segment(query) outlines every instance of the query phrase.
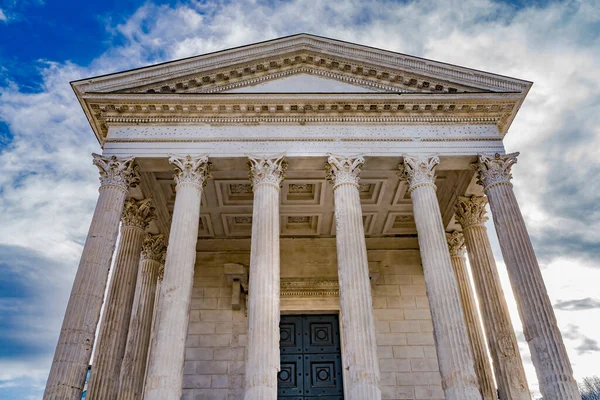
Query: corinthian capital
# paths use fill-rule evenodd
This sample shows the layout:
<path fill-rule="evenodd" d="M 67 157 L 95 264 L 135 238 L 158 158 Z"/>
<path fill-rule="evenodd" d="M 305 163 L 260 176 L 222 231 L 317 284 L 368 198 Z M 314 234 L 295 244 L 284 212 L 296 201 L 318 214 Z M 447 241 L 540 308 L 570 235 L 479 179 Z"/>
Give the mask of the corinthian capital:
<path fill-rule="evenodd" d="M 249 178 L 253 188 L 260 184 L 269 184 L 275 186 L 279 189 L 281 183 L 285 177 L 285 171 L 287 168 L 287 163 L 284 159 L 284 155 L 272 157 L 248 156 L 248 157 Z"/>
<path fill-rule="evenodd" d="M 326 176 L 329 182 L 334 183 L 334 189 L 341 184 L 351 184 L 358 187 L 359 181 L 359 175 L 362 167 L 365 161 L 362 156 L 347 157 L 329 154 L 328 160 L 326 164 Z"/>
<path fill-rule="evenodd" d="M 451 256 L 456 257 L 463 257 L 465 254 L 465 244 L 464 237 L 462 233 L 458 231 L 454 231 L 451 233 L 446 233 L 446 235 L 449 251 Z"/>
<path fill-rule="evenodd" d="M 478 162 L 472 165 L 473 169 L 475 169 L 478 175 L 478 183 L 487 191 L 490 187 L 501 184 L 511 185 L 510 181 L 512 178 L 511 169 L 514 164 L 517 163 L 518 152 L 502 155 L 497 153 L 492 156 L 490 155 L 480 154 L 478 157 Z"/>
<path fill-rule="evenodd" d="M 481 226 L 488 220 L 487 213 L 485 208 L 487 204 L 487 199 L 482 196 L 461 197 L 458 198 L 458 199 L 455 211 L 455 216 L 458 223 L 462 226 L 463 230 L 469 227 L 478 225 Z"/>
<path fill-rule="evenodd" d="M 93 160 L 93 164 L 99 168 L 101 187 L 110 186 L 115 186 L 127 192 L 129 188 L 137 186 L 140 180 L 139 173 L 139 167 L 134 165 L 134 157 L 124 158 L 119 158 L 115 156 L 105 157 L 98 154 L 92 153 Z"/>
<path fill-rule="evenodd" d="M 421 157 L 414 157 L 405 155 L 403 158 L 403 162 L 398 165 L 400 178 L 405 180 L 409 183 L 409 187 L 408 191 L 411 192 L 421 186 L 429 185 L 435 187 L 435 169 L 440 160 L 437 156 Z"/>
<path fill-rule="evenodd" d="M 164 234 L 158 234 L 156 235 L 148 234 L 144 239 L 142 250 L 142 259 L 150 259 L 156 261 L 160 263 L 164 263 L 167 248 Z"/>
<path fill-rule="evenodd" d="M 209 162 L 207 156 L 201 156 L 193 157 L 188 155 L 183 157 L 179 157 L 173 156 L 169 158 L 169 163 L 173 165 L 175 170 L 175 174 L 174 176 L 177 186 L 189 184 L 202 187 L 206 184 L 206 180 L 211 177 L 210 170 L 213 164 Z"/>
<path fill-rule="evenodd" d="M 125 201 L 122 216 L 122 221 L 124 226 L 136 227 L 145 230 L 148 226 L 149 222 L 155 218 L 155 214 L 154 213 L 155 209 L 152 205 L 152 199 L 136 200 L 131 198 Z"/>

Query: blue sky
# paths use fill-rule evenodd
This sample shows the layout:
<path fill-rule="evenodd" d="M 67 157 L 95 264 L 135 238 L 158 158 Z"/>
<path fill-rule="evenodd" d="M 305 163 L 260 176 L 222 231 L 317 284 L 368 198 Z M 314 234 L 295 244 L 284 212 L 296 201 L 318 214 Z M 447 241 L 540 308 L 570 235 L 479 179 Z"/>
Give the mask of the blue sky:
<path fill-rule="evenodd" d="M 600 182 L 600 1 L 502 2 L 487 0 L 431 0 L 426 2 L 289 0 L 284 2 L 242 1 L 152 3 L 127 1 L 0 1 L 0 399 L 27 399 L 41 396 L 72 282 L 97 195 L 98 175 L 91 163 L 90 153 L 101 151 L 69 85 L 69 81 L 302 32 L 312 33 L 534 81 L 534 85 L 505 140 L 507 151 L 521 151 L 520 161 L 514 168 L 515 186 L 577 377 L 600 375 Z M 489 228 L 514 323 L 521 338 L 518 316 L 493 229 Z M 537 385 L 525 342 L 520 345 L 532 389 Z"/>

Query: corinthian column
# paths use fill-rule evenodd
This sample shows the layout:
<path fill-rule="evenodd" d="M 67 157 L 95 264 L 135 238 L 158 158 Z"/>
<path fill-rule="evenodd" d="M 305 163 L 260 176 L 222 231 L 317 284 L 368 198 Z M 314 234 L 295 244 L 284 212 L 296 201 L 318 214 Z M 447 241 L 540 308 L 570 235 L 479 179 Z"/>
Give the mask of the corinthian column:
<path fill-rule="evenodd" d="M 340 312 L 342 321 L 343 359 L 350 380 L 347 384 L 347 396 L 349 400 L 381 399 L 381 392 L 378 386 L 380 375 L 377 356 L 371 290 L 368 267 L 367 254 L 359 192 L 359 172 L 365 160 L 361 157 L 344 157 L 331 155 L 326 165 L 327 177 L 333 184 L 334 196 L 340 303 Z"/>
<path fill-rule="evenodd" d="M 479 162 L 474 166 L 478 173 L 478 183 L 482 185 L 488 198 L 500 245 L 522 321 L 525 336 L 528 343 L 542 393 L 545 400 L 573 400 L 581 398 L 562 339 L 552 307 L 526 227 L 510 182 L 512 165 L 517 162 L 518 153 L 504 155 L 496 154 L 492 156 L 479 155 Z"/>
<path fill-rule="evenodd" d="M 191 300 L 199 223 L 202 188 L 210 175 L 210 165 L 206 156 L 192 157 L 188 155 L 182 158 L 172 157 L 168 161 L 175 166 L 176 195 L 165 264 L 165 275 L 161 286 L 160 299 L 158 306 L 154 347 L 149 361 L 144 400 L 179 400 L 182 391 L 183 368 L 186 337 L 189 319 L 189 307 Z"/>
<path fill-rule="evenodd" d="M 470 281 L 466 263 L 465 254 L 464 238 L 462 233 L 456 231 L 446 234 L 452 263 L 457 281 L 458 288 L 472 350 L 474 359 L 475 372 L 477 376 L 482 396 L 484 400 L 497 400 L 498 397 L 494 385 L 491 365 L 487 354 L 487 350 L 474 296 Z"/>
<path fill-rule="evenodd" d="M 166 253 L 165 235 L 149 235 L 145 237 L 142 250 L 140 266 L 127 339 L 126 348 L 120 372 L 120 382 L 118 394 L 118 400 L 137 400 L 141 398 L 146 367 L 151 330 L 158 274 Z"/>
<path fill-rule="evenodd" d="M 115 247 L 124 202 L 129 188 L 138 185 L 139 175 L 132 158 L 103 157 L 93 153 L 93 163 L 100 169 L 100 183 L 99 196 L 74 282 L 54 356 L 43 399 L 80 399 L 81 397 L 94 342 L 95 333 L 99 318 L 113 252 Z"/>
<path fill-rule="evenodd" d="M 495 375 L 500 397 L 504 399 L 527 400 L 531 398 L 518 348 L 517 342 L 492 251 L 484 223 L 487 219 L 485 207 L 488 201 L 483 197 L 474 196 L 470 198 L 461 197 L 458 201 L 456 213 L 456 219 L 462 227 L 476 289 L 478 294 L 489 348 L 493 359 Z"/>
<path fill-rule="evenodd" d="M 279 198 L 280 186 L 286 166 L 283 156 L 272 158 L 249 157 L 250 178 L 254 194 L 249 282 L 248 315 L 248 338 L 245 383 L 245 400 L 277 400 L 277 375 L 280 365 L 279 355 L 280 285 L 279 209 Z"/>
<path fill-rule="evenodd" d="M 119 385 L 119 372 L 125 349 L 129 323 L 136 283 L 144 232 L 154 215 L 154 210 L 149 199 L 138 201 L 130 198 L 125 204 L 123 214 L 120 241 L 117 251 L 113 274 L 106 301 L 100 329 L 98 344 L 95 351 L 93 365 L 87 395 L 90 400 L 116 398 Z"/>
<path fill-rule="evenodd" d="M 473 359 L 463 312 L 448 249 L 438 201 L 436 196 L 435 175 L 435 168 L 439 161 L 438 157 L 419 158 L 404 156 L 404 162 L 400 164 L 400 176 L 408 182 L 413 208 L 428 298 L 432 316 L 437 353 L 446 400 L 460 400 L 481 399 L 473 364 Z"/>

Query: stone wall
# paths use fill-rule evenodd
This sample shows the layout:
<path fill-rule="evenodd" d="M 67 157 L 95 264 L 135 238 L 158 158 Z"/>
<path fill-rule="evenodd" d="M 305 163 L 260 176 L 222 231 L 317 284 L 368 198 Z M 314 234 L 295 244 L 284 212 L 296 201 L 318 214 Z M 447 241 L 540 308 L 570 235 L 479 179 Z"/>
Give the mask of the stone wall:
<path fill-rule="evenodd" d="M 374 273 L 373 301 L 381 376 L 381 388 L 384 399 L 444 399 L 432 331 L 432 325 L 416 241 L 412 239 L 369 239 L 367 243 L 370 266 Z M 185 399 L 195 400 L 206 399 L 224 400 L 243 399 L 243 384 L 247 321 L 245 310 L 231 311 L 231 288 L 227 283 L 223 265 L 227 263 L 249 264 L 249 240 L 199 241 L 187 343 L 183 383 Z M 285 239 L 281 238 L 281 277 L 286 278 L 335 279 L 337 275 L 335 239 Z M 308 313 L 331 312 L 339 309 L 338 298 L 282 298 L 282 313 L 304 311 Z"/>

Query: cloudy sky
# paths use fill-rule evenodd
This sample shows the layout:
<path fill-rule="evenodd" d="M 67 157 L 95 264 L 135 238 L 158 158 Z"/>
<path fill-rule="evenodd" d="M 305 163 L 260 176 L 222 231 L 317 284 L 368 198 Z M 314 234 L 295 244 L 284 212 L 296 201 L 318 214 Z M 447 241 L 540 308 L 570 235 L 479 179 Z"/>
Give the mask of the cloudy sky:
<path fill-rule="evenodd" d="M 505 140 L 507 151 L 521 151 L 519 162 L 514 168 L 515 188 L 530 231 L 577 379 L 600 374 L 600 93 L 600 0 L 555 2 L 535 1 L 444 0 L 419 2 L 346 0 L 340 1 L 298 0 L 279 2 L 248 1 L 152 3 L 127 0 L 108 2 L 62 0 L 0 0 L 0 399 L 39 398 L 43 390 L 74 275 L 97 196 L 98 175 L 91 163 L 90 153 L 101 151 L 68 83 L 74 80 L 302 32 L 307 32 L 534 81 L 534 85 Z M 489 226 L 532 389 L 538 386 L 521 330 L 493 227 Z"/>

